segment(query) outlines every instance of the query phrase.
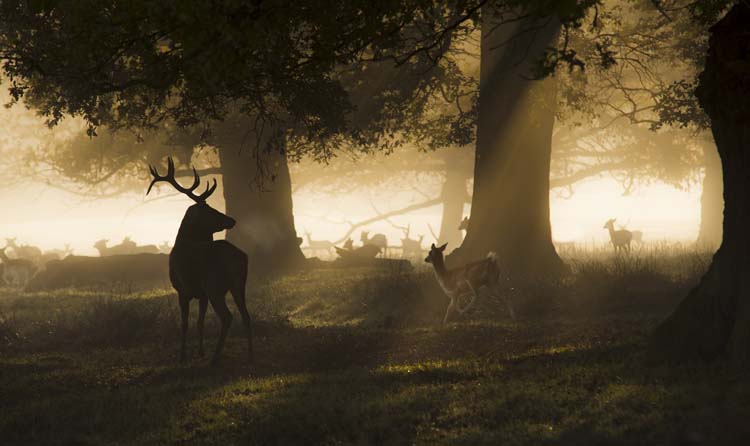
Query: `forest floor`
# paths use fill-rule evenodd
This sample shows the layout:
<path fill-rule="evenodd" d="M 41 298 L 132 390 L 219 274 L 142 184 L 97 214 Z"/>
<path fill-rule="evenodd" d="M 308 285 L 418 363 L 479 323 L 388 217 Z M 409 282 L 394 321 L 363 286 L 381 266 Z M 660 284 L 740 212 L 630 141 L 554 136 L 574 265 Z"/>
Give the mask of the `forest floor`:
<path fill-rule="evenodd" d="M 710 257 L 688 252 L 665 255 L 642 255 L 627 259 L 570 257 L 573 276 L 555 285 L 545 285 L 514 296 L 520 317 L 512 322 L 497 303 L 485 301 L 459 319 L 445 326 L 440 323 L 446 303 L 429 271 L 315 270 L 284 277 L 255 288 L 249 297 L 251 312 L 256 315 L 255 364 L 248 365 L 242 326 L 236 317 L 219 367 L 194 354 L 186 364 L 178 364 L 178 309 L 171 290 L 132 294 L 101 290 L 26 294 L 0 290 L 0 445 L 206 444 L 300 445 L 305 444 L 702 445 L 750 444 L 750 379 L 719 364 L 671 368 L 646 364 L 642 355 L 649 333 L 696 282 Z M 210 309 L 206 330 L 209 353 L 216 341 L 217 323 Z M 195 341 L 193 308 L 190 337 Z"/>

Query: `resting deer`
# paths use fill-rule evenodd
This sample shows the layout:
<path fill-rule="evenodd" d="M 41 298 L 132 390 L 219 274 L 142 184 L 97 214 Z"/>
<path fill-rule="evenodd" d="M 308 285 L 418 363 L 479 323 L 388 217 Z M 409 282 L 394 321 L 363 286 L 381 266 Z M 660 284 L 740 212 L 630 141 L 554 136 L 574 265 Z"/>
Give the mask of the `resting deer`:
<path fill-rule="evenodd" d="M 353 246 L 353 241 L 351 238 L 347 238 L 343 245 L 343 249 L 348 250 L 350 251 L 354 249 Z"/>
<path fill-rule="evenodd" d="M 361 234 L 360 241 L 365 245 L 369 245 L 374 246 L 380 248 L 381 252 L 384 256 L 387 252 L 387 239 L 385 235 L 380 233 L 373 235 L 372 238 L 369 238 L 369 231 L 362 231 Z"/>
<path fill-rule="evenodd" d="M 31 260 L 22 258 L 16 259 L 12 259 L 7 256 L 5 252 L 8 246 L 0 249 L 0 259 L 3 263 L 3 268 L 2 277 L 3 281 L 9 285 L 23 288 L 35 274 L 37 270 L 37 266 Z"/>
<path fill-rule="evenodd" d="M 464 313 L 475 304 L 479 289 L 485 286 L 494 296 L 498 297 L 499 268 L 495 253 L 490 252 L 484 260 L 473 262 L 461 267 L 450 270 L 446 268 L 444 261 L 444 253 L 447 243 L 439 247 L 432 244 L 428 255 L 425 259 L 425 262 L 432 264 L 438 283 L 450 300 L 442 323 L 446 323 L 454 310 L 460 314 Z M 464 308 L 460 307 L 459 299 L 466 295 L 471 295 L 471 300 Z M 511 317 L 515 320 L 515 312 L 509 299 L 504 299 Z"/>
<path fill-rule="evenodd" d="M 116 255 L 129 255 L 145 253 L 156 254 L 160 252 L 158 247 L 154 245 L 144 245 L 140 246 L 130 239 L 130 237 L 125 237 L 120 244 L 111 247 L 107 247 L 108 239 L 102 239 L 97 241 L 94 246 L 99 252 L 101 257 Z"/>
<path fill-rule="evenodd" d="M 630 244 L 633 236 L 631 232 L 627 230 L 614 230 L 614 224 L 617 219 L 609 219 L 602 228 L 608 229 L 610 235 L 611 241 L 616 253 L 623 250 L 630 252 Z"/>
<path fill-rule="evenodd" d="M 248 256 L 241 250 L 225 240 L 213 241 L 213 233 L 233 228 L 236 223 L 234 219 L 210 207 L 205 201 L 217 188 L 216 180 L 201 195 L 195 195 L 193 191 L 201 184 L 198 174 L 194 169 L 194 183 L 187 189 L 176 182 L 173 160 L 169 157 L 167 174 L 161 177 L 155 167 L 149 166 L 153 179 L 147 191 L 147 195 L 156 182 L 166 182 L 196 202 L 187 209 L 180 226 L 169 257 L 169 274 L 171 283 L 178 293 L 178 299 L 181 312 L 181 326 L 182 336 L 180 358 L 183 362 L 186 357 L 186 341 L 190 301 L 197 298 L 199 302 L 198 326 L 199 344 L 199 354 L 203 355 L 203 330 L 206 311 L 209 301 L 221 322 L 221 331 L 212 360 L 214 364 L 218 362 L 232 319 L 231 313 L 227 306 L 225 299 L 227 292 L 231 292 L 242 318 L 247 335 L 249 361 L 253 359 L 251 319 L 246 307 L 245 290 L 248 267 Z"/>
<path fill-rule="evenodd" d="M 322 250 L 327 252 L 329 256 L 332 256 L 332 251 L 334 247 L 334 243 L 327 240 L 313 240 L 311 237 L 311 233 L 305 231 L 305 236 L 307 241 L 308 247 L 311 251 L 311 255 L 316 256 L 317 252 Z"/>

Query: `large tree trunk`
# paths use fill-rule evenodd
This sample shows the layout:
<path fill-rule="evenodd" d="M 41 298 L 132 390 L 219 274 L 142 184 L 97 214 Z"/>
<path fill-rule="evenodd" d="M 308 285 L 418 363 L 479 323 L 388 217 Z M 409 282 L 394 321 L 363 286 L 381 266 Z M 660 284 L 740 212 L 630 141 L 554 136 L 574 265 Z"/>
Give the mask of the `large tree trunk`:
<path fill-rule="evenodd" d="M 463 217 L 464 206 L 469 198 L 466 188 L 466 184 L 468 179 L 466 175 L 460 168 L 456 168 L 448 165 L 446 168 L 446 178 L 442 188 L 441 197 L 443 206 L 442 213 L 440 231 L 438 240 L 439 244 L 448 243 L 449 250 L 457 247 L 461 244 L 463 235 L 458 228 Z"/>
<path fill-rule="evenodd" d="M 722 168 L 721 159 L 714 145 L 704 145 L 704 152 L 705 167 L 701 200 L 701 222 L 697 242 L 699 246 L 714 250 L 721 244 L 722 238 L 723 211 L 724 209 Z"/>
<path fill-rule="evenodd" d="M 496 251 L 503 269 L 511 275 L 527 277 L 556 275 L 565 269 L 552 244 L 549 208 L 549 183 L 552 130 L 554 125 L 554 107 L 556 91 L 554 79 L 532 80 L 536 65 L 548 47 L 554 45 L 560 30 L 560 23 L 554 20 L 542 27 L 541 22 L 528 19 L 495 27 L 490 8 L 483 10 L 479 111 L 471 218 L 466 237 L 461 247 L 448 256 L 448 263 L 459 264 L 485 257 L 488 251 Z M 528 30 L 533 27 L 540 28 L 532 32 Z"/>
<path fill-rule="evenodd" d="M 654 359 L 678 362 L 698 359 L 711 360 L 727 355 L 736 365 L 746 366 L 750 359 L 750 230 L 750 95 L 750 41 L 748 30 L 750 19 L 750 6 L 738 4 L 712 28 L 709 52 L 696 94 L 702 106 L 711 119 L 714 138 L 721 158 L 724 180 L 724 239 L 707 273 L 670 317 L 657 328 L 651 340 L 649 355 Z"/>
<path fill-rule="evenodd" d="M 248 253 L 251 274 L 263 275 L 269 272 L 295 268 L 302 265 L 304 258 L 297 242 L 292 207 L 292 192 L 289 171 L 285 155 L 278 153 L 261 153 L 262 161 L 265 171 L 260 179 L 258 171 L 258 161 L 255 151 L 249 148 L 226 147 L 219 150 L 223 179 L 223 187 L 226 204 L 226 213 L 237 220 L 237 226 L 228 232 L 227 239 Z"/>

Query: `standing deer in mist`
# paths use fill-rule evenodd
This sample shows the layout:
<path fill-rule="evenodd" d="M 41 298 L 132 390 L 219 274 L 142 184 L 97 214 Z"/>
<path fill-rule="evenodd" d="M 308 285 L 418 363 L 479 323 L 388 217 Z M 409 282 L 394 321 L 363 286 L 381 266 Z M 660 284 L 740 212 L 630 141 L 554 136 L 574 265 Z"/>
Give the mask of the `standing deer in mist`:
<path fill-rule="evenodd" d="M 15 236 L 14 238 L 6 238 L 6 249 L 9 248 L 13 250 L 13 252 L 17 258 L 31 260 L 36 262 L 42 255 L 42 251 L 37 247 L 29 245 L 17 245 Z"/>
<path fill-rule="evenodd" d="M 0 249 L 0 260 L 2 260 L 3 267 L 2 276 L 3 281 L 9 285 L 22 288 L 27 284 L 37 271 L 37 267 L 33 261 L 24 258 L 12 259 L 7 256 L 5 252 L 8 246 Z"/>
<path fill-rule="evenodd" d="M 166 176 L 161 176 L 153 165 L 149 167 L 153 179 L 147 191 L 147 195 L 156 182 L 167 182 L 177 190 L 192 199 L 195 203 L 187 209 L 180 226 L 169 257 L 169 274 L 171 283 L 177 292 L 181 315 L 181 329 L 182 335 L 180 355 L 180 361 L 186 360 L 186 341 L 190 301 L 197 298 L 199 302 L 198 326 L 199 344 L 199 355 L 203 355 L 203 330 L 206 311 L 209 301 L 221 322 L 220 335 L 212 359 L 213 365 L 218 362 L 232 319 L 232 315 L 225 301 L 226 293 L 231 292 L 246 329 L 249 361 L 253 360 L 251 319 L 246 306 L 245 296 L 248 267 L 248 257 L 246 253 L 225 240 L 213 240 L 213 234 L 234 227 L 236 223 L 234 219 L 210 207 L 205 201 L 214 193 L 217 186 L 216 179 L 200 196 L 193 193 L 200 184 L 199 174 L 193 168 L 194 180 L 192 186 L 185 188 L 176 181 L 174 163 L 170 156 L 168 160 L 168 169 Z"/>
<path fill-rule="evenodd" d="M 368 245 L 373 246 L 380 248 L 380 252 L 385 256 L 387 252 L 388 245 L 386 236 L 384 234 L 380 233 L 373 235 L 370 239 L 368 231 L 362 231 L 361 233 L 360 240 L 364 246 Z"/>
<path fill-rule="evenodd" d="M 402 248 L 402 258 L 408 259 L 413 258 L 420 258 L 423 252 L 422 244 L 425 235 L 420 235 L 418 239 L 410 239 L 410 224 L 403 228 L 405 238 L 401 238 Z"/>
<path fill-rule="evenodd" d="M 499 298 L 498 288 L 500 271 L 495 253 L 490 251 L 485 259 L 467 264 L 461 267 L 449 270 L 445 267 L 444 254 L 447 243 L 437 248 L 433 242 L 425 262 L 432 264 L 438 283 L 450 301 L 442 323 L 447 323 L 453 311 L 463 314 L 476 302 L 480 288 L 485 288 L 489 290 L 492 296 Z M 510 299 L 504 298 L 509 313 L 512 319 L 515 319 L 515 313 Z M 461 309 L 459 299 L 467 295 L 471 295 L 471 301 Z"/>
<path fill-rule="evenodd" d="M 614 230 L 614 224 L 617 219 L 610 219 L 604 224 L 603 229 L 608 229 L 610 236 L 611 242 L 614 248 L 616 253 L 622 251 L 630 252 L 630 244 L 634 235 L 630 231 L 622 229 L 620 230 Z"/>
<path fill-rule="evenodd" d="M 307 245 L 311 252 L 312 257 L 313 256 L 317 255 L 317 252 L 322 250 L 327 252 L 329 257 L 333 255 L 333 249 L 335 246 L 333 242 L 326 240 L 312 240 L 310 232 L 305 232 L 305 237 L 307 241 Z"/>

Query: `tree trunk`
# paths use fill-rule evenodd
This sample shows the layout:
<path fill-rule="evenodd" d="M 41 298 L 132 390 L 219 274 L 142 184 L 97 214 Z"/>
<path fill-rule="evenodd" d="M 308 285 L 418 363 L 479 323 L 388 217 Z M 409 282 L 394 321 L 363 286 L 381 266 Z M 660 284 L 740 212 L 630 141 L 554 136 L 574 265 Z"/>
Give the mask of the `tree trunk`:
<path fill-rule="evenodd" d="M 554 107 L 556 92 L 554 79 L 532 80 L 535 68 L 547 47 L 555 44 L 560 28 L 559 22 L 553 20 L 544 26 L 538 21 L 528 19 L 494 28 L 489 7 L 483 11 L 479 110 L 471 219 L 466 236 L 461 247 L 448 257 L 448 263 L 456 265 L 483 258 L 490 251 L 495 251 L 504 271 L 518 277 L 550 276 L 561 273 L 565 267 L 552 245 L 549 209 L 549 184 L 552 130 L 554 125 Z M 531 27 L 540 28 L 529 33 Z"/>
<path fill-rule="evenodd" d="M 679 362 L 699 359 L 710 360 L 726 356 L 736 365 L 745 367 L 750 361 L 750 231 L 750 154 L 750 45 L 747 28 L 750 21 L 750 6 L 738 4 L 712 28 L 709 51 L 696 95 L 712 122 L 712 131 L 721 159 L 724 181 L 724 203 L 723 242 L 714 257 L 708 272 L 669 318 L 658 327 L 652 337 L 649 354 L 652 359 Z"/>
<path fill-rule="evenodd" d="M 438 239 L 439 244 L 448 243 L 449 250 L 460 246 L 463 236 L 458 227 L 463 217 L 464 204 L 467 202 L 469 197 L 466 188 L 467 178 L 465 173 L 459 169 L 446 166 L 446 178 L 442 188 L 441 197 L 443 206 L 439 238 Z"/>
<path fill-rule="evenodd" d="M 261 182 L 258 173 L 258 160 L 252 149 L 222 148 L 219 151 L 223 177 L 223 187 L 226 204 L 226 213 L 237 220 L 237 226 L 228 232 L 227 239 L 248 253 L 251 274 L 263 275 L 269 272 L 300 267 L 303 263 L 304 257 L 297 242 L 292 207 L 292 193 L 290 176 L 286 158 L 282 153 L 261 153 L 265 174 Z"/>
<path fill-rule="evenodd" d="M 712 145 L 705 145 L 704 150 L 705 170 L 703 182 L 703 187 L 701 199 L 701 220 L 697 244 L 702 247 L 714 250 L 721 244 L 722 236 L 723 212 L 724 208 L 723 193 L 723 183 L 721 159 L 716 148 Z"/>

